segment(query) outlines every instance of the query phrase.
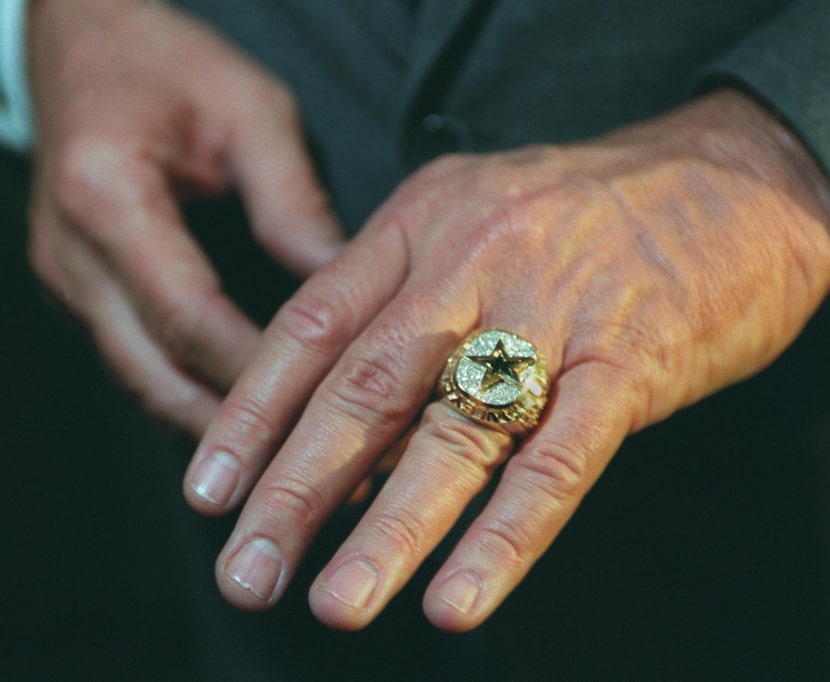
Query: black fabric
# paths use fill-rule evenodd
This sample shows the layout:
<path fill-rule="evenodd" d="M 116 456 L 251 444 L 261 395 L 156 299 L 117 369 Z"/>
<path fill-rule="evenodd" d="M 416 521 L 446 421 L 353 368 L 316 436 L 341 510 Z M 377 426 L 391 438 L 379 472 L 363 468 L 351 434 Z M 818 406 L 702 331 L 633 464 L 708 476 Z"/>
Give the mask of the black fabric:
<path fill-rule="evenodd" d="M 633 0 L 568 2 L 537 0 L 474 3 L 478 12 L 486 10 L 486 17 L 470 24 L 475 36 L 467 39 L 468 49 L 462 54 L 453 54 L 433 70 L 435 82 L 446 78 L 447 71 L 453 71 L 452 82 L 441 87 L 442 99 L 428 104 L 467 122 L 481 150 L 505 148 L 536 142 L 563 142 L 594 136 L 634 120 L 653 116 L 681 103 L 699 70 L 776 13 L 785 4 L 778 0 L 754 0 L 738 3 L 724 3 L 717 0 Z M 422 88 L 423 97 L 429 101 L 435 87 Z M 428 45 L 431 31 L 419 36 Z"/>

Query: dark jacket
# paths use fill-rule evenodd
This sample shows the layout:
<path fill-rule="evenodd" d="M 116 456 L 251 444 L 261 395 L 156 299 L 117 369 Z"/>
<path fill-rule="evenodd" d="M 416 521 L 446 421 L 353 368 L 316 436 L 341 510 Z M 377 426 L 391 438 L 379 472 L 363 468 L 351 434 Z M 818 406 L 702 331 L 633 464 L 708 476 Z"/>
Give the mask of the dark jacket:
<path fill-rule="evenodd" d="M 303 104 L 305 119 L 323 174 L 348 225 L 355 230 L 398 181 L 425 160 L 447 151 L 504 149 L 535 142 L 559 142 L 587 138 L 678 105 L 702 89 L 724 81 L 751 92 L 784 117 L 803 137 L 826 167 L 830 165 L 830 4 L 824 0 L 743 0 L 737 3 L 720 0 L 275 0 L 182 0 L 181 4 L 208 18 L 293 86 Z"/>

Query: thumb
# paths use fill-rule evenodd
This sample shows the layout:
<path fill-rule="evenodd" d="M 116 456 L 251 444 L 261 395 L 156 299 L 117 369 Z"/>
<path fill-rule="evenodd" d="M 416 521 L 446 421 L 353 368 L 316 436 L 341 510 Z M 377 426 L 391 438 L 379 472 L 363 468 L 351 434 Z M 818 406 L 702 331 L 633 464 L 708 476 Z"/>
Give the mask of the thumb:
<path fill-rule="evenodd" d="M 305 143 L 299 112 L 290 95 L 276 88 L 273 106 L 260 106 L 237 122 L 229 150 L 231 170 L 249 214 L 255 239 L 280 263 L 297 274 L 308 275 L 332 259 L 345 243 L 346 237 L 332 209 L 327 195 L 319 181 Z"/>

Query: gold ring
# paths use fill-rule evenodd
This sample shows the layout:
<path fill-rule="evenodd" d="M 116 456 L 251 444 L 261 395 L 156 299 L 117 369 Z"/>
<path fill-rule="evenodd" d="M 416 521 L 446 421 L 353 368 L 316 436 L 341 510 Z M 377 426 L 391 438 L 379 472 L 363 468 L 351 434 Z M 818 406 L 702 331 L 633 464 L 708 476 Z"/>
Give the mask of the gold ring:
<path fill-rule="evenodd" d="M 542 354 L 532 343 L 513 333 L 498 329 L 485 329 L 472 332 L 448 359 L 439 384 L 440 393 L 458 412 L 473 420 L 518 435 L 524 435 L 537 425 L 547 400 L 549 381 L 547 364 Z"/>

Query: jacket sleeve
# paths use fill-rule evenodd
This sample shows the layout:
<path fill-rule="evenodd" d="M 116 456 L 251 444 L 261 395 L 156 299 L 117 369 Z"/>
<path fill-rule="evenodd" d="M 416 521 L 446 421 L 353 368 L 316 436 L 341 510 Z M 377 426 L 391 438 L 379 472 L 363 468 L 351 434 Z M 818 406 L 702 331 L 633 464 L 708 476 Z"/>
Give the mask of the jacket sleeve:
<path fill-rule="evenodd" d="M 793 4 L 760 30 L 750 36 L 709 67 L 704 74 L 703 84 L 708 87 L 726 83 L 745 89 L 777 113 L 802 139 L 811 150 L 826 172 L 830 172 L 830 2 L 826 0 L 803 0 Z"/>
<path fill-rule="evenodd" d="M 0 5 L 0 145 L 19 151 L 25 151 L 31 146 L 33 135 L 33 121 L 27 77 L 26 52 L 26 37 L 28 0 L 1 0 Z"/>

